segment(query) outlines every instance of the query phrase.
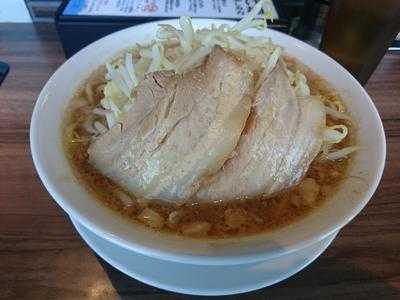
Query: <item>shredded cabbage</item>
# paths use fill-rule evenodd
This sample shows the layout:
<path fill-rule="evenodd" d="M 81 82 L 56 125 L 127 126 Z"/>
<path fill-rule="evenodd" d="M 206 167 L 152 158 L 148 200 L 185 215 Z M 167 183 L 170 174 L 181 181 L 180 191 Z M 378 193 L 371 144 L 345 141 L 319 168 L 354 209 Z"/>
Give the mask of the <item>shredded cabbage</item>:
<path fill-rule="evenodd" d="M 191 55 L 185 56 L 179 60 L 178 64 L 176 66 L 176 72 L 179 73 L 183 73 L 183 71 L 189 69 L 193 67 L 197 64 L 201 63 L 202 59 L 206 57 L 210 52 L 212 48 L 208 46 L 202 46 L 198 48 L 193 50 L 189 53 Z"/>
<path fill-rule="evenodd" d="M 252 23 L 255 18 L 259 13 L 263 7 L 263 3 L 265 2 L 266 3 L 268 1 L 259 1 L 246 16 L 237 23 L 232 27 L 232 31 L 235 31 L 240 32 L 248 28 L 253 27 L 254 27 Z"/>
<path fill-rule="evenodd" d="M 298 70 L 295 72 L 290 71 L 292 70 L 286 69 L 286 72 L 289 78 L 289 80 L 291 84 L 294 88 L 295 92 L 298 97 L 303 97 L 310 96 L 310 90 L 308 85 L 306 76 L 303 74 Z"/>
<path fill-rule="evenodd" d="M 265 65 L 264 70 L 264 71 L 266 74 L 270 73 L 277 63 L 279 58 L 281 55 L 282 51 L 280 47 L 277 47 L 268 58 Z"/>
<path fill-rule="evenodd" d="M 268 71 L 272 70 L 281 55 L 282 49 L 274 45 L 269 38 L 246 36 L 242 32 L 249 28 L 263 29 L 266 25 L 265 18 L 271 18 L 271 5 L 270 0 L 260 0 L 244 18 L 233 26 L 225 25 L 215 26 L 214 24 L 209 28 L 194 30 L 190 17 L 183 16 L 179 20 L 180 30 L 168 24 L 160 25 L 155 39 L 147 45 L 137 45 L 120 57 L 106 64 L 107 71 L 106 76 L 107 83 L 103 88 L 105 97 L 97 108 L 104 109 L 92 111 L 96 114 L 104 116 L 108 129 L 116 124 L 135 100 L 133 92 L 141 79 L 149 72 L 166 69 L 181 73 L 200 64 L 210 52 L 213 46 L 217 45 L 233 51 L 238 51 L 250 57 L 255 69 L 262 65 Z M 94 104 L 90 86 L 87 92 L 89 102 Z M 255 19 L 263 9 L 264 13 L 264 19 Z"/>
<path fill-rule="evenodd" d="M 183 33 L 180 35 L 181 45 L 185 54 L 189 53 L 192 49 L 194 37 L 195 37 L 195 33 L 192 25 L 191 18 L 186 16 L 184 16 L 180 18 L 179 22 L 180 26 L 182 29 Z"/>
<path fill-rule="evenodd" d="M 161 45 L 160 45 L 157 43 L 156 43 L 152 46 L 151 50 L 152 60 L 150 65 L 147 71 L 149 72 L 153 72 L 161 69 L 161 58 L 162 52 Z"/>
<path fill-rule="evenodd" d="M 360 149 L 356 146 L 350 146 L 339 150 L 333 151 L 329 153 L 324 155 L 324 158 L 331 160 L 335 160 L 346 157 L 350 154 Z"/>
<path fill-rule="evenodd" d="M 327 143 L 331 144 L 335 143 L 339 143 L 347 136 L 348 132 L 348 130 L 346 126 L 344 125 L 335 125 L 333 126 L 327 127 L 324 132 L 324 141 Z"/>

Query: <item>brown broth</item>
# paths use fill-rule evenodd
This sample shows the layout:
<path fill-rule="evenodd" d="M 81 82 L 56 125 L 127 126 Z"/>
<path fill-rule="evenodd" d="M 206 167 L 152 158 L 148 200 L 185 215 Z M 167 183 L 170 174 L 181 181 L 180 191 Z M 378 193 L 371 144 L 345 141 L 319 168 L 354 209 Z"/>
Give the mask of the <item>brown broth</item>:
<path fill-rule="evenodd" d="M 314 160 L 305 177 L 314 179 L 320 185 L 320 191 L 314 202 L 297 201 L 301 198 L 299 188 L 295 187 L 268 198 L 258 198 L 232 201 L 228 203 L 192 204 L 175 205 L 168 203 L 153 201 L 149 201 L 145 206 L 157 212 L 166 220 L 171 212 L 179 211 L 181 216 L 179 223 L 174 225 L 168 222 L 159 230 L 180 235 L 187 225 L 196 222 L 207 222 L 212 225 L 206 236 L 210 238 L 219 238 L 249 235 L 269 231 L 296 221 L 305 216 L 321 205 L 337 187 L 344 178 L 351 158 L 343 158 L 335 161 L 326 160 L 322 161 Z M 134 201 L 133 205 L 126 205 L 116 197 L 114 192 L 118 186 L 100 173 L 89 164 L 87 150 L 89 146 L 89 142 L 72 142 L 69 134 L 64 134 L 64 146 L 66 154 L 76 175 L 87 189 L 102 203 L 119 212 L 124 216 L 137 223 L 141 223 L 138 218 L 138 214 L 144 209 L 144 205 Z M 332 90 L 326 82 L 303 65 L 290 58 L 285 58 L 289 68 L 299 68 L 307 77 L 312 94 L 319 94 L 341 102 L 340 96 Z M 327 125 L 344 124 L 349 128 L 349 135 L 337 146 L 342 147 L 353 145 L 354 130 L 351 123 L 343 120 L 335 120 L 327 116 Z M 69 109 L 66 115 L 64 130 L 69 124 L 79 121 L 81 114 L 79 110 Z M 104 69 L 91 76 L 88 80 L 96 91 L 96 86 L 102 84 L 99 74 L 104 74 Z M 102 98 L 102 92 L 95 92 L 94 98 L 98 101 Z M 71 102 L 83 95 L 84 91 L 80 90 Z"/>

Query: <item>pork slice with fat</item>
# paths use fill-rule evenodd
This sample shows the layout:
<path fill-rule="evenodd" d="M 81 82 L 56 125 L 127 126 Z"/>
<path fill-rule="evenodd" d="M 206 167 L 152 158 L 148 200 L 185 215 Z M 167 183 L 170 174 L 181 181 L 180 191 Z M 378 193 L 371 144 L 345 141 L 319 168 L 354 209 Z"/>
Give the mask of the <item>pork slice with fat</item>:
<path fill-rule="evenodd" d="M 202 65 L 182 75 L 177 75 L 169 71 L 161 71 L 148 74 L 138 87 L 136 100 L 121 122 L 96 140 L 88 149 L 89 160 L 99 171 L 136 196 L 151 199 L 159 199 L 173 202 L 187 200 L 199 189 L 201 181 L 217 171 L 229 157 L 236 146 L 250 111 L 252 94 L 253 76 L 243 61 L 219 47 L 215 47 Z"/>
<path fill-rule="evenodd" d="M 290 84 L 282 62 L 281 61 L 263 81 L 255 96 L 253 108 L 248 120 L 244 131 L 235 150 L 235 155 L 223 165 L 221 170 L 204 181 L 196 196 L 199 201 L 221 201 L 261 196 L 268 196 L 294 185 L 303 177 L 311 162 L 320 151 L 325 125 L 325 114 L 322 104 L 317 100 L 310 97 L 298 98 Z"/>

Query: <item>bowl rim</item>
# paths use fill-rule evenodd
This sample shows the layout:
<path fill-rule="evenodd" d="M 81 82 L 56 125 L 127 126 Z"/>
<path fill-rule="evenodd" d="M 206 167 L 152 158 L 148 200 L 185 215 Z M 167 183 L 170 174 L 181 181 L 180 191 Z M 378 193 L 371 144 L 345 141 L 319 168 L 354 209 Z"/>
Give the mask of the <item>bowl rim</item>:
<path fill-rule="evenodd" d="M 41 157 L 38 154 L 41 146 L 38 140 L 38 124 L 40 121 L 40 107 L 46 100 L 46 93 L 53 79 L 61 72 L 59 67 L 50 78 L 45 85 L 39 95 L 33 111 L 30 127 L 30 143 L 33 162 L 41 180 L 48 191 L 53 198 L 62 208 L 65 211 L 80 223 L 98 235 L 120 246 L 139 253 L 153 257 L 172 261 L 195 264 L 214 265 L 234 264 L 261 261 L 296 251 L 320 240 L 340 229 L 352 220 L 366 205 L 373 195 L 381 179 L 385 165 L 386 151 L 386 140 L 383 125 L 377 109 L 370 97 L 361 85 L 350 73 L 334 60 L 324 53 L 316 49 L 327 60 L 349 76 L 358 89 L 360 89 L 364 97 L 370 104 L 374 114 L 379 122 L 379 131 L 381 135 L 382 149 L 379 159 L 379 165 L 373 183 L 368 189 L 367 193 L 348 214 L 338 219 L 334 226 L 332 226 L 306 239 L 285 247 L 285 251 L 281 252 L 252 253 L 240 255 L 225 256 L 200 255 L 166 251 L 140 244 L 131 240 L 127 240 L 109 232 L 102 223 L 94 219 L 88 218 L 85 214 L 69 205 L 68 201 L 62 194 L 55 183 L 49 177 Z M 73 56 L 64 62 L 62 66 L 75 59 L 79 54 L 90 48 L 98 46 L 110 37 L 133 29 L 143 29 L 150 25 L 162 23 L 174 22 L 178 19 L 171 19 L 167 20 L 161 20 L 133 26 L 113 33 L 104 37 L 85 47 Z M 234 25 L 235 21 L 220 19 L 196 18 L 194 21 L 206 24 L 210 24 L 215 21 Z M 296 40 L 296 43 L 305 48 L 313 48 L 304 42 L 280 32 L 270 29 L 276 35 Z"/>

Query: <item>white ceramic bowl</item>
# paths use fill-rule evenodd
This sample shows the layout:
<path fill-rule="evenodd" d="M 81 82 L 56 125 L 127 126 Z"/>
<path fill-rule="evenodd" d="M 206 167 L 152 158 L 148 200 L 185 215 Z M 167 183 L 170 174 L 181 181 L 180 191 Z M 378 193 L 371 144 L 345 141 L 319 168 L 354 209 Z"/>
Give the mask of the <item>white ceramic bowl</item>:
<path fill-rule="evenodd" d="M 271 30 L 263 32 L 249 30 L 248 34 L 270 36 L 274 43 L 283 46 L 288 54 L 299 59 L 331 83 L 341 94 L 347 106 L 358 125 L 357 140 L 361 149 L 356 154 L 349 175 L 338 192 L 321 207 L 303 219 L 273 232 L 248 238 L 213 241 L 197 240 L 160 234 L 129 222 L 121 217 L 92 198 L 74 176 L 62 148 L 60 127 L 65 109 L 73 93 L 83 81 L 97 68 L 120 51 L 137 42 L 145 42 L 155 37 L 158 23 L 148 23 L 120 31 L 95 42 L 79 52 L 63 64 L 48 81 L 39 96 L 32 115 L 30 138 L 33 159 L 40 177 L 49 192 L 60 206 L 73 218 L 99 236 L 120 246 L 142 254 L 164 260 L 203 265 L 227 265 L 249 263 L 273 258 L 299 250 L 328 236 L 345 225 L 360 212 L 372 196 L 382 175 L 385 159 L 385 135 L 379 115 L 369 96 L 356 80 L 342 67 L 333 60 L 316 49 L 298 40 L 281 33 Z M 195 27 L 203 27 L 214 23 L 219 24 L 232 22 L 220 20 L 196 19 L 192 21 Z M 169 20 L 161 22 L 177 26 L 177 20 Z"/>

